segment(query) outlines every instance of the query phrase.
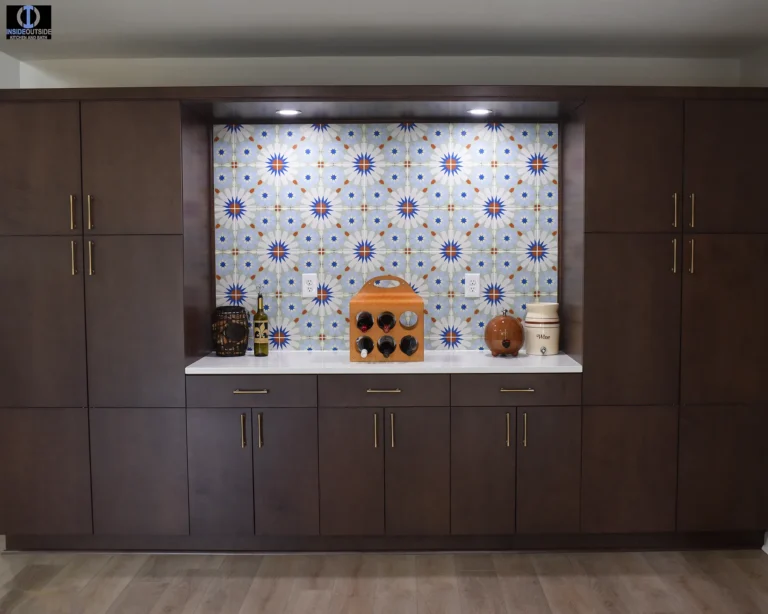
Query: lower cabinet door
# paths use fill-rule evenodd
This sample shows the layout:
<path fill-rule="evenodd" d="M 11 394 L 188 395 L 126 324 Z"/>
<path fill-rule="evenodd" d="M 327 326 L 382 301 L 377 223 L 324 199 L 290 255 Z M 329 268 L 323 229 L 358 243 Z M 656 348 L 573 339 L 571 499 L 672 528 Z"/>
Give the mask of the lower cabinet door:
<path fill-rule="evenodd" d="M 405 407 L 386 410 L 385 431 L 385 462 L 386 534 L 391 535 L 447 535 L 450 531 L 450 409 L 446 407 Z"/>
<path fill-rule="evenodd" d="M 0 534 L 24 535 L 91 534 L 92 529 L 88 431 L 88 409 L 5 408 L 0 410 Z"/>
<path fill-rule="evenodd" d="M 768 528 L 768 407 L 764 406 L 689 406 L 681 408 L 678 507 L 678 531 L 695 531 L 764 530 Z"/>
<path fill-rule="evenodd" d="M 499 535 L 515 533 L 516 424 L 514 407 L 451 407 L 451 535 Z"/>
<path fill-rule="evenodd" d="M 190 534 L 195 535 L 226 534 L 231 535 L 252 535 L 254 531 L 253 477 L 252 458 L 253 442 L 250 437 L 251 413 L 249 409 L 229 408 L 188 408 L 187 413 L 187 434 L 189 485 Z"/>
<path fill-rule="evenodd" d="M 185 408 L 92 408 L 90 414 L 91 456 L 94 526 L 94 533 L 104 535 L 181 535 L 189 533 L 186 428 Z"/>
<path fill-rule="evenodd" d="M 618 533 L 669 532 L 675 530 L 677 471 L 678 411 L 674 406 L 592 406 L 583 408 L 581 530 L 587 533 Z"/>
<path fill-rule="evenodd" d="M 317 408 L 270 408 L 253 410 L 253 491 L 255 495 L 255 532 L 259 535 L 319 535 L 318 439 Z"/>
<path fill-rule="evenodd" d="M 581 436 L 581 407 L 531 407 L 517 409 L 517 533 L 578 533 L 580 529 Z"/>
<path fill-rule="evenodd" d="M 384 511 L 384 438 L 383 410 L 371 408 L 322 408 L 318 409 L 320 496 L 320 530 L 322 535 L 383 535 L 385 530 Z M 265 443 L 268 436 L 265 431 Z"/>

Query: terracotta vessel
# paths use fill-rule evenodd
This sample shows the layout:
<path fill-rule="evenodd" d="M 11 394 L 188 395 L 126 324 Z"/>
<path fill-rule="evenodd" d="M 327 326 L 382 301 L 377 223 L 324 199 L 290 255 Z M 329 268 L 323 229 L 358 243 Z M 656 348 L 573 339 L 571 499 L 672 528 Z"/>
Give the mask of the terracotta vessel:
<path fill-rule="evenodd" d="M 519 351 L 523 345 L 523 341 L 524 335 L 522 326 L 515 317 L 508 315 L 508 310 L 503 310 L 502 315 L 494 317 L 485 327 L 485 341 L 486 345 L 494 357 L 501 355 L 508 355 L 517 356 Z"/>

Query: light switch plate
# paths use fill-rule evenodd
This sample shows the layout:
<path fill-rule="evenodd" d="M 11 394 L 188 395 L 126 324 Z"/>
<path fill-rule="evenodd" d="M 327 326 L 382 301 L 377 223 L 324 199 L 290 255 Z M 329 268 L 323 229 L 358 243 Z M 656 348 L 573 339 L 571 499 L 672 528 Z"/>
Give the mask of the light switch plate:
<path fill-rule="evenodd" d="M 465 274 L 465 297 L 470 298 L 480 298 L 480 289 L 479 274 Z"/>
<path fill-rule="evenodd" d="M 317 296 L 318 282 L 317 274 L 302 274 L 302 297 L 309 298 L 314 298 Z"/>

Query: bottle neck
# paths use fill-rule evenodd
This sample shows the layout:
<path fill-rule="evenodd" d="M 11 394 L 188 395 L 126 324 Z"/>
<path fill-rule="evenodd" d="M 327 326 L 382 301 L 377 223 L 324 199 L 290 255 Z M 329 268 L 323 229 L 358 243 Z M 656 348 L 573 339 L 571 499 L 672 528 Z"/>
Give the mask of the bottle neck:
<path fill-rule="evenodd" d="M 260 293 L 258 296 L 257 310 L 261 313 L 264 309 L 264 304 L 263 297 Z"/>

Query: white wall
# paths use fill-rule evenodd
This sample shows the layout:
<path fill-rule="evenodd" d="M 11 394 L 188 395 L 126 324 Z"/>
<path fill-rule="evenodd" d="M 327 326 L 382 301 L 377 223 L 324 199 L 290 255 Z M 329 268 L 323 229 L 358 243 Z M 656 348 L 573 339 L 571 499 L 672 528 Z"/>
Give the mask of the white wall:
<path fill-rule="evenodd" d="M 416 84 L 445 85 L 543 84 L 576 85 L 631 85 L 740 86 L 740 61 L 736 59 L 529 57 L 421 57 L 323 57 L 301 58 L 200 58 L 41 60 L 21 63 L 21 88 L 219 85 L 398 85 Z"/>
<path fill-rule="evenodd" d="M 0 52 L 0 89 L 20 88 L 20 62 L 14 58 Z"/>

